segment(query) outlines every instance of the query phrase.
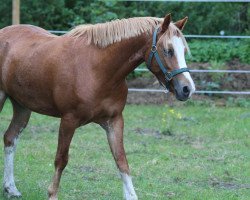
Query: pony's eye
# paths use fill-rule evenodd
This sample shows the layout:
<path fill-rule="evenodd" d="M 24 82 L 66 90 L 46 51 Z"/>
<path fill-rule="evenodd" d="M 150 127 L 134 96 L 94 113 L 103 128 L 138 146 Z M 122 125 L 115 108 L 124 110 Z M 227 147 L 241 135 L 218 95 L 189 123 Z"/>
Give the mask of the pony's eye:
<path fill-rule="evenodd" d="M 164 54 L 168 57 L 173 57 L 174 55 L 174 50 L 172 49 L 164 49 Z"/>

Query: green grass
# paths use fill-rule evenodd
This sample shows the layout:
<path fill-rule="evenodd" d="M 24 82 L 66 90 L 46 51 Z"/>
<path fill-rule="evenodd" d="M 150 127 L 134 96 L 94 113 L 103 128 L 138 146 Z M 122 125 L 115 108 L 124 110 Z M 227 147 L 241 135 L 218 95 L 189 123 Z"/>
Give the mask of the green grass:
<path fill-rule="evenodd" d="M 250 115 L 249 108 L 231 107 L 220 107 L 185 104 L 174 109 L 165 106 L 145 105 L 128 105 L 125 110 L 125 146 L 131 170 L 136 191 L 139 199 L 146 200 L 158 199 L 203 200 L 210 199 L 217 200 L 248 200 L 250 196 Z M 59 200 L 113 200 L 122 199 L 122 185 L 107 143 L 104 131 L 96 125 L 91 124 L 78 129 L 71 145 L 69 163 L 64 172 L 61 182 Z M 57 133 L 59 120 L 33 113 L 29 124 L 22 134 L 17 149 L 15 164 L 15 171 L 16 183 L 23 196 L 22 200 L 43 200 L 47 198 L 47 188 L 51 180 L 54 170 L 53 164 L 57 143 Z M 2 135 L 8 126 L 12 113 L 9 101 L 0 115 L 0 134 Z M 3 171 L 3 152 L 0 151 L 0 171 Z M 4 199 L 1 193 L 0 199 Z M 4 145 L 1 143 L 1 150 Z"/>

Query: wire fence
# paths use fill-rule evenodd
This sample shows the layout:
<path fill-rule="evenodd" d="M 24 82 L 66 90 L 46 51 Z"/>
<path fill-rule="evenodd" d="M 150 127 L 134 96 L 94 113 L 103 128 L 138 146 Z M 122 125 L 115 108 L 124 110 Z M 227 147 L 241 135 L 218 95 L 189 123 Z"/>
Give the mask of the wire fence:
<path fill-rule="evenodd" d="M 250 95 L 250 91 L 217 91 L 199 90 L 194 92 L 196 93 L 194 94 L 212 94 L 237 95 Z M 233 73 L 246 74 L 250 74 L 250 70 L 199 70 L 195 69 L 197 70 L 190 70 L 190 72 L 199 73 Z M 170 91 L 158 89 L 142 88 L 129 88 L 129 91 L 132 92 L 142 92 L 161 93 L 167 93 Z M 145 68 L 138 68 L 133 71 L 144 72 L 149 72 L 149 70 Z"/>

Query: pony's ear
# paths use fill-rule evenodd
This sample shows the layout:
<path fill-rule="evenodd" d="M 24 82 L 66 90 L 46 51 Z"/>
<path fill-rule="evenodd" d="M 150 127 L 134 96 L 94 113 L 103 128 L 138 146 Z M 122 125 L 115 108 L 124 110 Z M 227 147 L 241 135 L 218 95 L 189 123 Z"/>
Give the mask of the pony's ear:
<path fill-rule="evenodd" d="M 162 32 L 165 32 L 168 28 L 172 18 L 171 15 L 171 13 L 170 13 L 166 15 L 163 22 L 161 29 Z"/>
<path fill-rule="evenodd" d="M 188 19 L 187 15 L 186 17 L 176 22 L 175 23 L 176 27 L 177 27 L 181 30 L 183 30 L 186 23 Z"/>

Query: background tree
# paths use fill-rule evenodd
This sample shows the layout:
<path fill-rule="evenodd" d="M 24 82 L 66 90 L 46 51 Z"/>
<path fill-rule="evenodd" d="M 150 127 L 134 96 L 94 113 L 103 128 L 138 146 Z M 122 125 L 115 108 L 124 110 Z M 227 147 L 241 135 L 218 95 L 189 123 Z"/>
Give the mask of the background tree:
<path fill-rule="evenodd" d="M 125 18 L 139 16 L 148 16 L 163 17 L 166 13 L 171 12 L 175 21 L 185 16 L 189 16 L 189 26 L 186 26 L 185 33 L 190 34 L 218 34 L 223 29 L 227 35 L 232 34 L 237 34 L 241 35 L 245 34 L 249 34 L 249 23 L 248 19 L 250 18 L 249 3 L 199 3 L 195 2 L 191 3 L 187 2 L 130 2 L 132 1 L 124 2 L 110 1 L 88 0 L 46 0 L 42 1 L 38 0 L 26 0 L 21 2 L 21 23 L 32 24 L 48 29 L 61 30 L 67 30 L 79 24 L 88 23 L 94 23 L 103 22 L 119 18 Z M 11 24 L 11 0 L 0 0 L 0 28 Z"/>

